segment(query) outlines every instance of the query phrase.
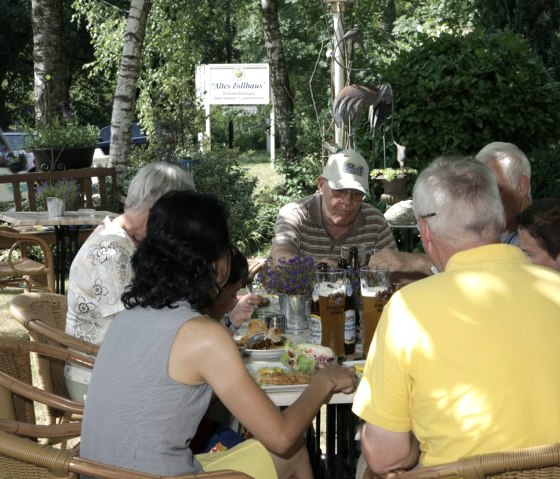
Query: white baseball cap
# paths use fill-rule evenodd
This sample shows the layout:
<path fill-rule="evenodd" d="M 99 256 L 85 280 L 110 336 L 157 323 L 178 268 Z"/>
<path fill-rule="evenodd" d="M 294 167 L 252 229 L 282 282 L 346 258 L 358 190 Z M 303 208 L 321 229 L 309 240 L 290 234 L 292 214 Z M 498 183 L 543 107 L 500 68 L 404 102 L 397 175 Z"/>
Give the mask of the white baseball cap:
<path fill-rule="evenodd" d="M 350 189 L 359 190 L 369 197 L 369 169 L 366 161 L 359 153 L 352 149 L 347 149 L 334 154 L 330 155 L 327 163 L 323 170 L 321 177 L 327 179 L 330 188 L 334 190 L 345 189 Z"/>

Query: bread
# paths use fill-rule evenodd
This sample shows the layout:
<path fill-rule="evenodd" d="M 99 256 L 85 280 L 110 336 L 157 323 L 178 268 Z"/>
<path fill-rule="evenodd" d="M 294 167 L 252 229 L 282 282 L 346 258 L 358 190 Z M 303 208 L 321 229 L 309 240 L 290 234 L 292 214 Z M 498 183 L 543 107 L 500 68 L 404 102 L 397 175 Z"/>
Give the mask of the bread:
<path fill-rule="evenodd" d="M 311 374 L 307 374 L 278 367 L 271 367 L 267 368 L 261 368 L 257 370 L 257 380 L 260 385 L 288 385 L 309 384 L 311 381 Z"/>

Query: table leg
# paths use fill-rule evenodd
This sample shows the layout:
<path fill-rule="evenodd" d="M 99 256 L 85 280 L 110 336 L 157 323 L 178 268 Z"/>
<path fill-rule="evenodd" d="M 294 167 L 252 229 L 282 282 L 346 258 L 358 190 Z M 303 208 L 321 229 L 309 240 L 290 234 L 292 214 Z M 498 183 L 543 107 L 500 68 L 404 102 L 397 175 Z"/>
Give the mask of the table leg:
<path fill-rule="evenodd" d="M 55 266 L 55 293 L 64 295 L 65 294 L 66 252 L 66 248 L 65 233 L 68 227 L 66 226 L 54 226 L 55 236 L 55 256 L 54 260 Z"/>

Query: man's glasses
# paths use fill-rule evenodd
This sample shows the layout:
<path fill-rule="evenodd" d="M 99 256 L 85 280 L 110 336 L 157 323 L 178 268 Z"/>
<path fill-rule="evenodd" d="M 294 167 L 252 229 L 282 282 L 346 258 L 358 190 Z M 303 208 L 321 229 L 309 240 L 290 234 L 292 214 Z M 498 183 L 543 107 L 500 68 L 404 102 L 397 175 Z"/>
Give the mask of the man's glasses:
<path fill-rule="evenodd" d="M 366 195 L 360 191 L 349 189 L 338 189 L 336 190 L 331 188 L 332 196 L 337 199 L 341 199 L 349 195 L 353 202 L 359 203 L 363 201 Z"/>

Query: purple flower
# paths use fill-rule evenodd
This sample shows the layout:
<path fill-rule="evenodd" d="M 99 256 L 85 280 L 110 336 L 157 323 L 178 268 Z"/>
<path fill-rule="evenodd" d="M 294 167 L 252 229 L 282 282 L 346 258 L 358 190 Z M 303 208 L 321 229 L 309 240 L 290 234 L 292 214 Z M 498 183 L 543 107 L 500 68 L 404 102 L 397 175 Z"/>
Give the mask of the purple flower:
<path fill-rule="evenodd" d="M 257 278 L 258 282 L 264 290 L 270 293 L 281 294 L 310 294 L 313 290 L 316 280 L 316 264 L 312 257 L 301 255 L 297 255 L 289 259 L 280 258 L 276 265 L 269 257 Z"/>

